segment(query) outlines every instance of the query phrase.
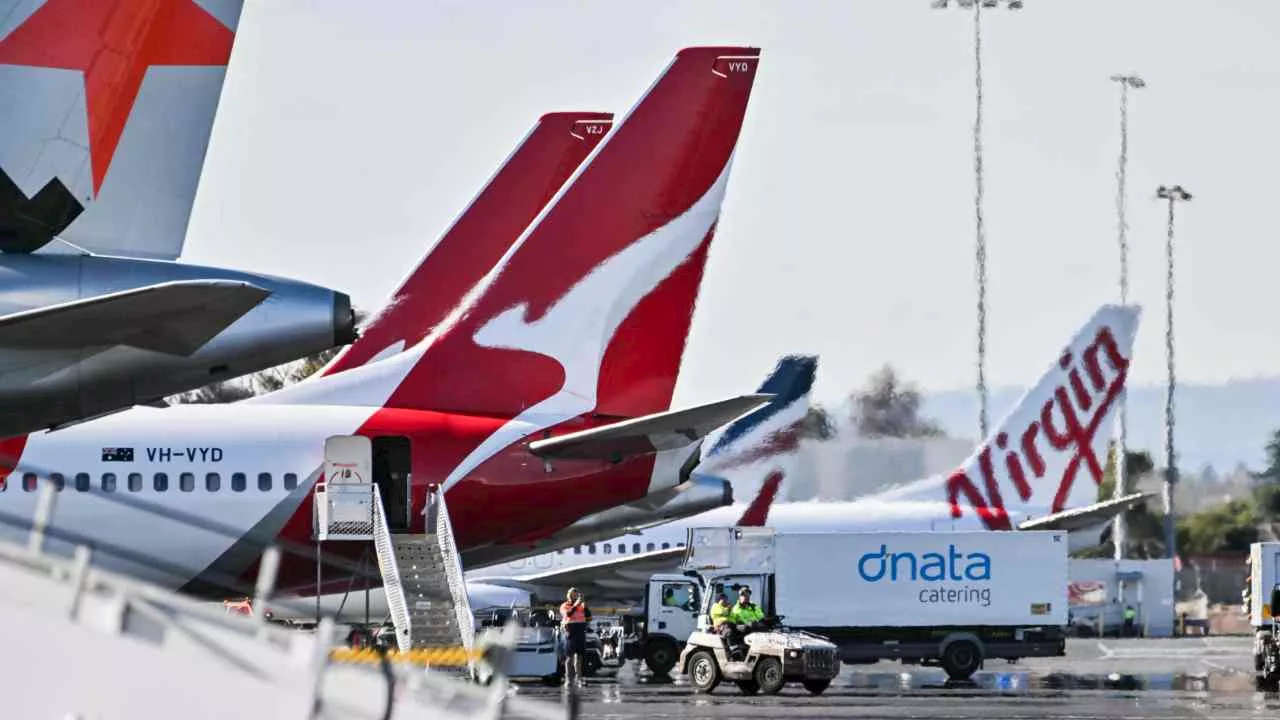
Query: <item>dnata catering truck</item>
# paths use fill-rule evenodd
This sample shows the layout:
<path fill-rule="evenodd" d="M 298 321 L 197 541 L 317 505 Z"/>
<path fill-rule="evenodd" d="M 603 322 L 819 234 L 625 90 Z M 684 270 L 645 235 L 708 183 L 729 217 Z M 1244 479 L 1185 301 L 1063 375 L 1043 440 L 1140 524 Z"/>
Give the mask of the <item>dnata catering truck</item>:
<path fill-rule="evenodd" d="M 1254 665 L 1261 681 L 1270 685 L 1280 681 L 1280 620 L 1276 617 L 1280 610 L 1280 542 L 1263 542 L 1251 544 L 1249 560 L 1249 575 L 1243 598 L 1255 634 L 1254 653 Z"/>
<path fill-rule="evenodd" d="M 747 586 L 766 615 L 779 617 L 785 626 L 823 636 L 838 645 L 840 660 L 848 665 L 894 659 L 907 663 L 942 666 L 953 680 L 967 679 L 989 658 L 1012 659 L 1064 655 L 1068 605 L 1068 543 L 1065 531 L 881 532 L 778 533 L 769 528 L 691 528 L 681 574 L 652 575 L 646 595 L 644 631 L 640 651 L 651 671 L 659 675 L 671 672 L 690 633 L 709 627 L 709 609 L 722 591 L 734 602 L 738 588 Z"/>

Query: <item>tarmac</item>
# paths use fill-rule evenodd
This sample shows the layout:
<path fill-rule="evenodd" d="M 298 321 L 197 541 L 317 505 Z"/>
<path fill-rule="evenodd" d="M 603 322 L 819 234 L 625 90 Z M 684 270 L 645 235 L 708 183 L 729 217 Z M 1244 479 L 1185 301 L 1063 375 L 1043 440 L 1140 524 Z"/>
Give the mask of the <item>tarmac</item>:
<path fill-rule="evenodd" d="M 1258 688 L 1252 665 L 1252 639 L 1246 636 L 1166 639 L 1072 639 L 1065 657 L 1028 659 L 1015 663 L 990 660 L 969 684 L 949 685 L 942 670 L 889 663 L 845 667 L 830 689 L 821 696 L 812 696 L 798 686 L 788 686 L 778 697 L 744 696 L 732 685 L 723 685 L 710 695 L 696 695 L 683 677 L 657 682 L 630 663 L 621 669 L 604 671 L 579 692 L 581 718 L 680 718 L 684 720 L 731 718 L 959 718 L 978 720 L 1017 718 L 1041 720 L 1095 718 L 1274 718 L 1280 715 L 1280 694 Z M 564 698 L 562 689 L 524 683 L 515 691 L 527 697 Z"/>

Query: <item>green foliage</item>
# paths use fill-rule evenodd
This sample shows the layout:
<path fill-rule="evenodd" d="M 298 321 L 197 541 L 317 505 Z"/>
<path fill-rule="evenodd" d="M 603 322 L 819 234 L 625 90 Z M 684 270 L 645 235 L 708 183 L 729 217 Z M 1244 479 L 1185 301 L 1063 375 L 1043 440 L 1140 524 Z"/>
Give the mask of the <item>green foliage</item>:
<path fill-rule="evenodd" d="M 1258 540 L 1258 516 L 1252 499 L 1234 501 L 1182 518 L 1178 524 L 1178 539 L 1180 551 L 1189 554 L 1207 554 L 1227 552 L 1247 552 L 1250 544 Z"/>

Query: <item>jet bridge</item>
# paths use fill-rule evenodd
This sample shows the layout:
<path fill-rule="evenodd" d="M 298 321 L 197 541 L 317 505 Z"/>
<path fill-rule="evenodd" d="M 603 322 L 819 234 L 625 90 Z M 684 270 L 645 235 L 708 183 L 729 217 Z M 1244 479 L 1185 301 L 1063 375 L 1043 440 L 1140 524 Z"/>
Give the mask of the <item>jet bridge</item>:
<path fill-rule="evenodd" d="M 411 484 L 407 472 L 383 479 L 374 474 L 374 440 L 360 436 L 338 436 L 327 439 L 325 451 L 325 479 L 316 485 L 314 535 L 319 549 L 326 542 L 373 542 L 399 650 L 404 651 L 441 647 L 464 648 L 470 655 L 475 643 L 475 630 L 463 574 L 443 491 L 433 486 L 428 492 L 423 533 L 410 532 L 400 523 L 388 523 L 384 492 L 393 497 L 406 497 Z M 322 563 L 317 563 L 317 594 L 323 586 Z M 404 482 L 403 487 L 390 487 L 388 482 Z"/>

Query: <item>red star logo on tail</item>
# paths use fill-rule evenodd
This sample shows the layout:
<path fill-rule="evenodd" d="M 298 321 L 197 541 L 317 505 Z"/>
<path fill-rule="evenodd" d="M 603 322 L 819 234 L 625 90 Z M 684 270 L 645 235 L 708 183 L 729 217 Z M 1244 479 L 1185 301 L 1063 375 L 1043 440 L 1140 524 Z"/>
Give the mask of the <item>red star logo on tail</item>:
<path fill-rule="evenodd" d="M 225 66 L 229 59 L 235 33 L 191 0 L 50 0 L 0 43 L 0 64 L 78 70 L 84 73 L 94 194 L 98 194 L 148 69 L 152 66 Z"/>

